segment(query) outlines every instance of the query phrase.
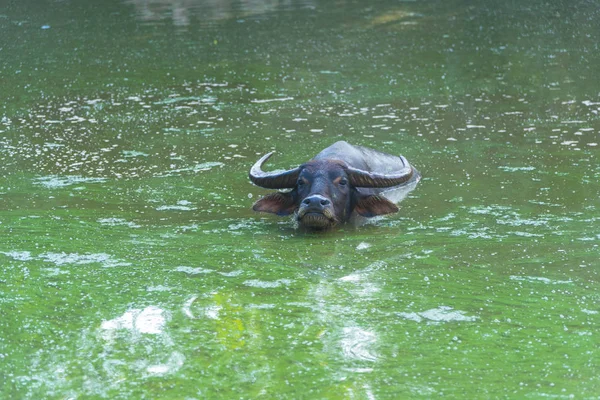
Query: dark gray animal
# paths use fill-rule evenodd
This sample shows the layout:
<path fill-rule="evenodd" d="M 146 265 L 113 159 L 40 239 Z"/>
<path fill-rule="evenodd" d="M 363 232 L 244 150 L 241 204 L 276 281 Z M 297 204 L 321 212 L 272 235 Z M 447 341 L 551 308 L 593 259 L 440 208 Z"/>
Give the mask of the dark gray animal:
<path fill-rule="evenodd" d="M 291 189 L 291 191 L 272 193 L 258 200 L 252 210 L 272 213 L 282 216 L 293 214 L 301 227 L 319 230 L 328 229 L 348 221 L 357 214 L 366 218 L 397 212 L 398 208 L 391 200 L 398 202 L 411 190 L 415 187 L 421 176 L 417 170 L 412 167 L 404 157 L 391 155 L 364 147 L 351 145 L 344 141 L 339 141 L 323 150 L 311 160 L 293 169 L 282 172 L 263 172 L 262 166 L 274 152 L 266 154 L 257 161 L 249 172 L 249 178 L 257 186 L 272 189 Z"/>

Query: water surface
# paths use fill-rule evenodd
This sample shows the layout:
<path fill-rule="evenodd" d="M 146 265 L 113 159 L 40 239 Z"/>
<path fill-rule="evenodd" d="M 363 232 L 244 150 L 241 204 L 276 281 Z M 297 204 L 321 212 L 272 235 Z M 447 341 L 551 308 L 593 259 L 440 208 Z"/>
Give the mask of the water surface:
<path fill-rule="evenodd" d="M 600 394 L 599 196 L 600 28 L 599 2 L 388 1 L 362 2 L 290 1 L 286 2 L 102 1 L 32 1 L 12 2 L 0 11 L 0 304 L 0 393 L 2 398 L 296 398 L 316 399 L 477 398 L 598 398 Z M 401 212 L 359 228 L 348 226 L 325 235 L 295 232 L 290 220 L 251 212 L 252 202 L 269 191 L 250 185 L 246 172 L 259 156 L 276 149 L 268 168 L 287 168 L 298 165 L 338 139 L 405 156 L 424 174 L 422 182 L 401 205 Z"/>

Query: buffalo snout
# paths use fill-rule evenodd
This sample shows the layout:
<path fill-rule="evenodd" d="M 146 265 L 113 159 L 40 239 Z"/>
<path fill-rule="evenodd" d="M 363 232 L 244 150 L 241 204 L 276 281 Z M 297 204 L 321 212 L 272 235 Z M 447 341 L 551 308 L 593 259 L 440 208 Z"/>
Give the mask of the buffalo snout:
<path fill-rule="evenodd" d="M 306 198 L 302 201 L 302 206 L 304 207 L 308 207 L 313 208 L 317 210 L 322 210 L 322 208 L 331 204 L 330 200 L 321 195 L 313 195 Z"/>
<path fill-rule="evenodd" d="M 333 206 L 330 200 L 322 195 L 314 194 L 305 198 L 300 202 L 300 206 L 297 215 L 298 222 L 304 227 L 316 229 L 324 229 L 331 227 L 337 223 Z"/>

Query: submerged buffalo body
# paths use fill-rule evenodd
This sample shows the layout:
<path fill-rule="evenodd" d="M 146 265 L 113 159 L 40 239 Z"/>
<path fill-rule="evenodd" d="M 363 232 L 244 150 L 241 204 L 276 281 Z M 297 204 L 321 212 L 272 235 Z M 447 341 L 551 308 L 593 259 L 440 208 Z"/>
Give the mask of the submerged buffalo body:
<path fill-rule="evenodd" d="M 404 157 L 391 155 L 364 147 L 356 146 L 340 141 L 323 150 L 311 160 L 291 170 L 280 172 L 264 172 L 261 167 L 274 152 L 269 153 L 259 159 L 251 169 L 249 175 L 251 181 L 258 186 L 271 189 L 292 189 L 289 191 L 272 193 L 258 200 L 252 210 L 272 213 L 282 216 L 293 214 L 300 226 L 312 229 L 327 229 L 350 220 L 357 215 L 364 217 L 372 217 L 396 212 L 399 208 L 393 203 L 400 201 L 420 180 L 420 173 L 411 166 Z"/>

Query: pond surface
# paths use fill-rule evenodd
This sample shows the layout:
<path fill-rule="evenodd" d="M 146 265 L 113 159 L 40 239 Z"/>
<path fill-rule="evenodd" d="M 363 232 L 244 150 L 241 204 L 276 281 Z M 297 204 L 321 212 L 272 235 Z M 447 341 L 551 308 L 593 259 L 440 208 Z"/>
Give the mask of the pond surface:
<path fill-rule="evenodd" d="M 566 2 L 426 1 L 327 2 L 323 1 L 31 1 L 9 2 L 0 15 L 0 398 L 205 399 L 209 398 L 360 399 L 437 398 L 557 398 L 596 399 L 600 397 L 600 73 L 600 3 L 594 0 Z M 270 191 L 249 184 L 247 170 L 262 154 L 276 150 L 268 169 L 294 167 L 339 139 L 406 156 L 424 176 L 397 213 L 359 228 L 348 226 L 322 235 L 295 231 L 290 219 L 251 212 L 252 202 Z"/>

